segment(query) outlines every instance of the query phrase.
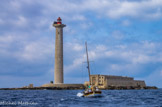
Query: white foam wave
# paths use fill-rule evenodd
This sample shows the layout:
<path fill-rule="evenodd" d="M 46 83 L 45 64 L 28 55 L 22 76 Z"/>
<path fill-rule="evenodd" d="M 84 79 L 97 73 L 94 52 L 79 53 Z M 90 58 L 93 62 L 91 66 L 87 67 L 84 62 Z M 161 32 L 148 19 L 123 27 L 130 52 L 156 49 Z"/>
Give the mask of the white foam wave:
<path fill-rule="evenodd" d="M 83 97 L 83 93 L 77 93 L 78 98 L 79 97 Z"/>

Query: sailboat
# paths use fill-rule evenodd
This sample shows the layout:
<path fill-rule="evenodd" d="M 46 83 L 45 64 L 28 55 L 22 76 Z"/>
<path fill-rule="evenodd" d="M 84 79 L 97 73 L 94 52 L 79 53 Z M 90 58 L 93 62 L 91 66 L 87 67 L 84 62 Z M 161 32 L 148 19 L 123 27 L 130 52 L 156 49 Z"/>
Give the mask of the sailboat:
<path fill-rule="evenodd" d="M 87 66 L 89 77 L 89 85 L 85 90 L 84 92 L 83 90 L 83 97 L 97 97 L 101 96 L 102 93 L 101 90 L 100 91 L 98 87 L 91 84 L 92 83 L 90 77 L 90 66 L 89 62 L 88 53 L 87 42 L 85 42 L 86 49 L 87 61 Z"/>

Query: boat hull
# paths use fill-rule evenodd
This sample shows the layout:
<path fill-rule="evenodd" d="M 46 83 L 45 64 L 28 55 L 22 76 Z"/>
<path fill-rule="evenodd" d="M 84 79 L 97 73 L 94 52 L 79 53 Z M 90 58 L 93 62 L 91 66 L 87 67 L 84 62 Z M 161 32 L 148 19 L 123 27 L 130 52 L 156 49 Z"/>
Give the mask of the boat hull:
<path fill-rule="evenodd" d="M 101 97 L 102 95 L 102 93 L 100 92 L 90 92 L 92 93 L 87 93 L 82 96 L 86 97 Z"/>

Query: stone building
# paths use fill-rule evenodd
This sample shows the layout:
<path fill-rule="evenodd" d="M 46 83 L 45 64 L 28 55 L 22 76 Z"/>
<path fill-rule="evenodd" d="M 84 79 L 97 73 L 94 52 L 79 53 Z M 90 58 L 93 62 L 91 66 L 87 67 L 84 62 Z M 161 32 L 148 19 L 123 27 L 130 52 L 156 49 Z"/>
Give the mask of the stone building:
<path fill-rule="evenodd" d="M 144 81 L 138 80 L 134 80 L 134 78 L 130 77 L 117 76 L 107 75 L 90 75 L 91 83 L 91 84 L 99 87 L 100 88 L 105 88 L 109 86 L 126 86 L 126 87 L 130 86 L 137 87 L 135 86 L 145 87 L 146 85 Z"/>

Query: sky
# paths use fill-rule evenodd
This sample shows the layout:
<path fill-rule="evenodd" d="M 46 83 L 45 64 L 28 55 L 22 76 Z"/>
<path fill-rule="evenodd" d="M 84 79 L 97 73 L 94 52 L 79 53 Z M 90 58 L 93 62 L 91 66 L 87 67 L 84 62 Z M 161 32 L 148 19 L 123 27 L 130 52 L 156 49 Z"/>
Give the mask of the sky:
<path fill-rule="evenodd" d="M 0 88 L 9 87 L 19 87 L 26 86 L 32 82 L 35 86 L 40 86 L 54 80 L 54 64 L 55 42 L 55 29 L 52 25 L 54 21 L 56 21 L 58 17 L 62 17 L 62 23 L 67 25 L 64 29 L 64 70 L 64 83 L 84 83 L 84 81 L 88 81 L 88 73 L 86 67 L 85 40 L 88 44 L 88 48 L 91 72 L 92 74 L 113 75 L 134 77 L 135 80 L 145 80 L 146 85 L 162 88 L 162 10 L 162 0 L 45 0 L 0 0 Z"/>

